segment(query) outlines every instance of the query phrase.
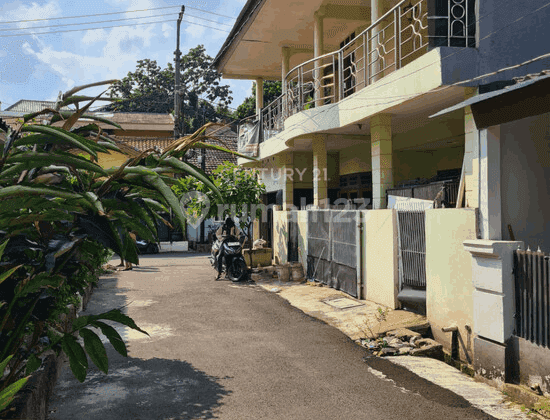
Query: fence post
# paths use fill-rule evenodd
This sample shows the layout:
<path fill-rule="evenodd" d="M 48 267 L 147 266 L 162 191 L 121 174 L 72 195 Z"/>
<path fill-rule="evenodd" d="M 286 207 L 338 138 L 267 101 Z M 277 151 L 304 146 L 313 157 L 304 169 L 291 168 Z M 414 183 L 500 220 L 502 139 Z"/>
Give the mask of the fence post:
<path fill-rule="evenodd" d="M 521 241 L 468 240 L 463 242 L 466 250 L 472 254 L 472 280 L 474 288 L 473 296 L 473 331 L 477 335 L 474 339 L 474 368 L 477 374 L 485 377 L 499 385 L 510 378 L 510 367 L 513 360 L 508 360 L 509 342 L 515 328 L 515 301 L 514 297 L 515 289 L 515 281 L 513 273 L 515 251 L 523 249 L 524 245 Z"/>

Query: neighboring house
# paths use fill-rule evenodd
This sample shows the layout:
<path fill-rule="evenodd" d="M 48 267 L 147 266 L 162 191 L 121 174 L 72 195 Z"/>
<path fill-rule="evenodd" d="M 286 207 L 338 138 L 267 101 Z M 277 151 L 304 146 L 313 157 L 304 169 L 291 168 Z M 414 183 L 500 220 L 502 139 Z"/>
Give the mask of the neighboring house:
<path fill-rule="evenodd" d="M 267 191 L 265 204 L 278 204 L 284 211 L 274 211 L 262 236 L 271 236 L 275 259 L 283 262 L 300 260 L 307 268 L 308 276 L 349 293 L 393 308 L 404 307 L 425 311 L 435 336 L 450 352 L 458 341 L 458 357 L 471 364 L 484 352 L 473 347 L 488 343 L 479 329 L 480 322 L 497 329 L 503 325 L 474 304 L 477 287 L 472 272 L 472 257 L 462 242 L 505 238 L 509 223 L 518 238 L 549 248 L 543 204 L 549 199 L 541 178 L 545 177 L 543 141 L 520 158 L 519 138 L 529 131 L 545 139 L 545 116 L 537 117 L 539 126 L 528 126 L 523 119 L 502 141 L 508 153 L 501 158 L 517 173 L 529 173 L 524 178 L 514 177 L 503 167 L 502 209 L 494 201 L 497 175 L 485 165 L 492 131 L 479 127 L 470 107 L 459 107 L 436 118 L 430 117 L 465 100 L 505 87 L 512 78 L 550 68 L 550 59 L 538 59 L 548 53 L 545 41 L 550 35 L 550 28 L 544 23 L 550 16 L 545 0 L 498 1 L 494 0 L 370 0 L 332 1 L 248 0 L 213 64 L 225 78 L 251 79 L 257 82 L 257 122 L 241 127 L 240 150 L 259 160 L 238 159 L 241 165 L 261 168 Z M 269 105 L 262 102 L 262 80 L 283 80 L 283 95 Z M 360 198 L 366 200 L 366 210 L 346 212 L 322 210 Z M 511 197 L 529 190 L 529 206 Z M 443 332 L 442 327 L 457 326 L 456 333 Z M 395 196 L 410 197 L 408 201 L 395 200 Z M 397 202 L 394 208 L 388 208 L 388 201 Z M 304 205 L 316 208 L 304 212 Z"/>

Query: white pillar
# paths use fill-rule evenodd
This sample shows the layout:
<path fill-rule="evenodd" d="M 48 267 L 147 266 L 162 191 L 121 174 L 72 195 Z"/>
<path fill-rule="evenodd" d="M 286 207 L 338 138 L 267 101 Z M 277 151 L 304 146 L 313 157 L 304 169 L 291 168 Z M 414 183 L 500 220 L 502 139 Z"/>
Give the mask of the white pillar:
<path fill-rule="evenodd" d="M 464 172 L 465 192 L 465 207 L 469 207 L 474 208 L 479 206 L 479 133 L 470 107 L 469 106 L 464 109 L 465 141 Z M 465 92 L 464 99 L 468 99 L 476 95 L 477 88 L 465 88 Z"/>
<path fill-rule="evenodd" d="M 514 314 L 515 310 L 514 294 L 513 255 L 515 250 L 523 249 L 523 242 L 515 241 L 467 240 L 463 243 L 466 250 L 472 254 L 472 280 L 474 288 L 472 296 L 473 303 L 474 369 L 477 375 L 485 377 L 499 386 L 508 380 L 510 360 L 507 353 L 510 347 L 509 340 L 512 336 L 515 324 Z"/>
<path fill-rule="evenodd" d="M 259 78 L 257 79 L 256 80 L 256 113 L 259 118 L 262 109 L 264 105 L 263 104 L 263 79 Z"/>
<path fill-rule="evenodd" d="M 326 144 L 327 134 L 314 134 L 312 139 L 313 159 L 313 175 L 314 197 L 314 206 L 318 208 L 328 208 L 327 202 L 328 198 L 327 179 L 326 179 L 328 171 L 327 168 L 327 157 Z"/>
<path fill-rule="evenodd" d="M 286 98 L 287 88 L 285 80 L 285 76 L 287 75 L 290 70 L 290 59 L 291 51 L 289 47 L 282 47 L 282 72 L 281 76 L 282 86 L 282 94 L 286 96 L 283 97 L 283 118 L 286 118 L 287 114 L 288 114 L 287 109 L 288 109 L 287 102 Z"/>
<path fill-rule="evenodd" d="M 502 240 L 501 209 L 500 140 L 500 126 L 495 126 L 479 131 L 480 147 L 480 167 L 479 198 L 480 224 L 481 238 L 491 240 Z"/>
<path fill-rule="evenodd" d="M 284 187 L 283 206 L 283 210 L 288 211 L 292 210 L 293 206 L 294 198 L 294 173 L 293 156 L 292 152 L 288 152 L 284 157 Z"/>
<path fill-rule="evenodd" d="M 318 11 L 314 13 L 314 57 L 318 57 L 322 55 L 324 50 L 323 33 L 324 28 L 323 21 L 325 11 L 322 6 Z M 314 81 L 314 90 L 315 102 L 316 106 L 322 106 L 321 95 L 321 90 L 322 72 L 318 69 L 322 64 L 322 60 L 315 60 Z"/>

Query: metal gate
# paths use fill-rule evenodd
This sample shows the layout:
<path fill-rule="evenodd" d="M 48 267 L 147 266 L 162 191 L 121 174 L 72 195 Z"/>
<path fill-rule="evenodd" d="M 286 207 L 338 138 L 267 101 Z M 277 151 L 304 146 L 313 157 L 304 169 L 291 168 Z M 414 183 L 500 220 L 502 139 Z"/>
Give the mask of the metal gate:
<path fill-rule="evenodd" d="M 398 246 L 399 264 L 399 285 L 400 290 L 407 288 L 426 289 L 426 245 L 425 222 L 425 212 L 426 206 L 422 203 L 403 202 L 396 205 L 397 215 Z"/>
<path fill-rule="evenodd" d="M 351 210 L 308 210 L 308 243 L 307 274 L 308 278 L 321 282 L 358 298 L 358 276 L 359 270 L 357 260 L 359 232 L 358 223 L 359 212 Z"/>
<path fill-rule="evenodd" d="M 515 301 L 516 306 L 515 318 L 516 322 L 515 335 L 530 341 L 540 346 L 550 348 L 550 256 L 544 252 L 525 251 L 515 250 L 514 255 Z"/>

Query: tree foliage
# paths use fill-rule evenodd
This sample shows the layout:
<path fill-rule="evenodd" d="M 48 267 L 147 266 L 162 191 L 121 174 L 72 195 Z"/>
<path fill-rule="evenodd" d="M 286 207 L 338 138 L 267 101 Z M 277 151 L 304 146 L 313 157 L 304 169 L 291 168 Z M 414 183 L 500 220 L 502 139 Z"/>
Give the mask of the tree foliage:
<path fill-rule="evenodd" d="M 235 112 L 235 116 L 239 119 L 243 119 L 250 116 L 254 115 L 256 111 L 256 83 L 253 83 L 252 91 L 252 95 L 246 98 L 241 105 L 240 104 Z M 279 97 L 282 93 L 282 85 L 280 81 L 264 81 L 263 84 L 264 106 L 266 106 L 273 101 Z"/>
<path fill-rule="evenodd" d="M 227 107 L 232 101 L 231 92 L 228 85 L 220 84 L 221 76 L 211 65 L 214 60 L 207 54 L 203 45 L 199 45 L 181 57 L 180 64 L 181 74 L 180 81 L 182 90 L 181 94 L 183 113 L 183 120 L 179 131 L 183 133 L 193 132 L 208 121 L 220 121 L 230 114 Z M 173 113 L 174 109 L 175 69 L 171 62 L 164 69 L 159 66 L 155 60 L 144 59 L 137 62 L 136 70 L 119 81 L 115 82 L 111 90 L 111 97 L 119 100 L 103 108 L 106 110 L 127 112 Z M 217 103 L 215 107 L 211 102 Z"/>
<path fill-rule="evenodd" d="M 194 191 L 202 193 L 187 202 L 187 217 L 200 216 L 207 218 L 218 218 L 223 219 L 228 216 L 239 219 L 240 228 L 247 233 L 249 244 L 251 244 L 251 226 L 253 221 L 262 216 L 262 194 L 265 194 L 265 185 L 259 181 L 256 171 L 233 164 L 227 161 L 213 172 L 213 181 L 221 196 L 221 200 L 212 193 L 203 182 L 191 177 L 181 178 L 172 188 L 179 197 Z"/>

